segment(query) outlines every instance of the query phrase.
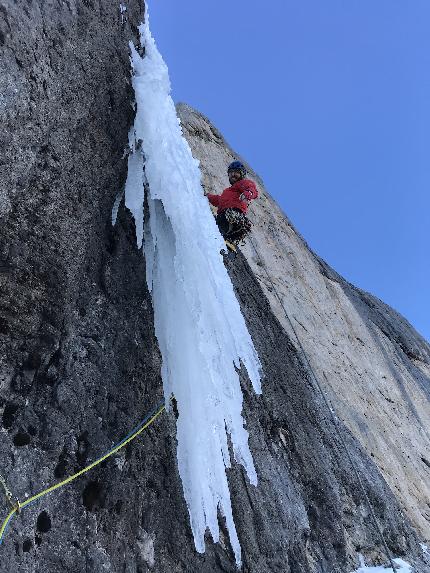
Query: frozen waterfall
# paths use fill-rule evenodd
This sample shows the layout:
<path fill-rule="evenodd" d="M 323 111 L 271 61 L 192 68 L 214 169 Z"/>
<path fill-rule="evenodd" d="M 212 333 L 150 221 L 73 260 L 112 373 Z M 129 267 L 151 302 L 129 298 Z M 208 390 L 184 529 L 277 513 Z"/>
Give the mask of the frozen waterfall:
<path fill-rule="evenodd" d="M 141 43 L 145 50 L 144 57 L 130 44 L 134 88 L 137 107 L 135 122 L 131 132 L 125 200 L 135 218 L 138 245 L 144 244 L 148 286 L 152 294 L 156 334 L 162 355 L 162 376 L 166 400 L 173 393 L 177 401 L 179 413 L 177 424 L 178 464 L 197 550 L 204 553 L 204 533 L 208 528 L 214 540 L 219 540 L 218 511 L 225 517 L 237 563 L 241 560 L 240 546 L 234 523 L 226 471 L 231 464 L 228 441 L 230 435 L 235 460 L 243 465 L 252 484 L 256 485 L 257 479 L 241 412 L 243 399 L 237 369 L 244 365 L 256 392 L 260 394 L 260 363 L 220 254 L 224 244 L 202 190 L 199 166 L 183 136 L 170 93 L 170 84 L 167 67 L 157 49 L 147 23 L 140 25 Z M 144 225 L 143 206 L 145 188 L 149 214 Z"/>

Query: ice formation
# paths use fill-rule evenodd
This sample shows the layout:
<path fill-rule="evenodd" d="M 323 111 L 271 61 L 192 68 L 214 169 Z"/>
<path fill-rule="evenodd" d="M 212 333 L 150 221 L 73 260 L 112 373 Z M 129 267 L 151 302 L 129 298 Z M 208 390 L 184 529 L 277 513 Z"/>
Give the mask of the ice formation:
<path fill-rule="evenodd" d="M 218 509 L 225 518 L 237 563 L 241 560 L 240 547 L 233 519 L 226 469 L 230 466 L 229 435 L 235 460 L 243 465 L 251 483 L 256 485 L 257 479 L 241 412 L 243 399 L 237 371 L 243 363 L 256 393 L 260 393 L 260 363 L 220 254 L 225 245 L 219 233 L 202 189 L 199 166 L 183 136 L 170 93 L 170 84 L 167 67 L 157 49 L 146 18 L 145 24 L 140 25 L 141 44 L 146 51 L 143 58 L 130 43 L 134 88 L 137 107 L 135 122 L 131 135 L 127 182 L 125 191 L 126 203 L 135 217 L 137 241 L 140 248 L 143 233 L 148 287 L 152 293 L 156 334 L 162 355 L 162 372 L 164 391 L 166 399 L 173 393 L 178 403 L 179 417 L 177 422 L 178 464 L 196 547 L 199 552 L 205 552 L 204 534 L 208 528 L 215 542 L 219 540 Z M 146 197 L 149 215 L 143 228 L 144 178 L 148 184 Z"/>

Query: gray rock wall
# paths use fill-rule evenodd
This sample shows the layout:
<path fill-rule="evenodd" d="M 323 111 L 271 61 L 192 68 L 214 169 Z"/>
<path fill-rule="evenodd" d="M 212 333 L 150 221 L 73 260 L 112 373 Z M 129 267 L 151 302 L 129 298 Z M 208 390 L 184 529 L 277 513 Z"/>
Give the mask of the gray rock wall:
<path fill-rule="evenodd" d="M 127 22 L 121 23 L 118 2 L 2 2 L 0 6 L 1 89 L 0 260 L 0 398 L 1 410 L 0 471 L 15 494 L 22 500 L 86 465 L 129 431 L 161 398 L 160 359 L 153 331 L 151 305 L 146 288 L 142 256 L 136 251 L 133 227 L 124 212 L 114 233 L 110 227 L 110 214 L 114 197 L 125 181 L 126 163 L 121 159 L 133 116 L 127 41 L 136 38 L 136 28 L 143 17 L 139 1 L 127 2 Z M 140 561 L 151 560 L 152 538 L 142 525 L 142 494 L 156 506 L 151 490 L 143 487 L 140 475 L 143 464 L 150 464 L 153 472 L 166 473 L 149 462 L 157 457 L 149 431 L 146 442 L 128 451 L 123 470 L 111 461 L 73 485 L 29 507 L 20 518 L 13 521 L 1 550 L 0 571 L 119 571 L 127 560 L 132 571 Z M 1 497 L 1 514 L 5 516 L 7 505 Z"/>
<path fill-rule="evenodd" d="M 124 183 L 126 164 L 121 158 L 133 116 L 127 45 L 143 15 L 137 0 L 127 2 L 126 22 L 122 22 L 117 3 L 89 1 L 0 1 L 1 98 L 0 227 L 0 472 L 21 500 L 85 466 L 122 438 L 161 400 L 160 356 L 154 335 L 152 308 L 145 282 L 143 258 L 136 248 L 133 222 L 122 205 L 115 229 L 110 224 L 112 202 Z M 311 383 L 303 361 L 282 321 L 252 260 L 246 253 L 228 267 L 247 322 L 265 368 L 264 395 L 256 398 L 243 376 L 246 418 L 260 482 L 257 489 L 248 485 L 240 467 L 233 467 L 230 476 L 235 517 L 243 550 L 244 572 L 343 573 L 353 570 L 356 549 L 378 560 L 384 557 L 344 452 L 338 442 L 320 397 Z M 209 542 L 204 556 L 195 553 L 176 465 L 175 417 L 166 413 L 133 445 L 73 483 L 29 506 L 12 522 L 0 551 L 0 572 L 207 572 L 236 570 L 224 528 L 220 545 Z M 349 429 L 343 428 L 353 456 L 366 475 L 365 483 L 393 554 L 420 561 L 419 539 L 365 448 Z M 223 159 L 231 153 L 216 129 L 206 127 L 209 155 L 202 168 L 216 189 L 218 173 L 224 172 Z M 407 325 L 401 337 L 398 317 L 379 314 L 373 318 L 398 333 L 399 340 L 411 341 Z M 406 346 L 423 370 L 422 342 Z M 268 203 L 261 201 L 267 215 L 262 220 L 273 225 Z M 202 136 L 197 132 L 190 139 L 195 152 Z M 9 511 L 5 499 L 0 495 L 1 517 Z M 324 266 L 328 281 L 336 282 L 334 272 Z M 422 562 L 420 571 L 429 571 Z"/>

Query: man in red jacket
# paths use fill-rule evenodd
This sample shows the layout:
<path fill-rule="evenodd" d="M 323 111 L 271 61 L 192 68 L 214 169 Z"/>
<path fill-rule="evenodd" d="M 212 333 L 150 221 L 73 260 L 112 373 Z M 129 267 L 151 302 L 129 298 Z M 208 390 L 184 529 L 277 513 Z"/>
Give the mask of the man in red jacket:
<path fill-rule="evenodd" d="M 221 195 L 207 194 L 210 203 L 217 207 L 217 211 L 216 222 L 221 233 L 225 240 L 236 245 L 245 238 L 251 229 L 251 223 L 246 216 L 246 212 L 250 201 L 258 197 L 258 192 L 256 186 L 253 181 L 246 179 L 246 170 L 243 164 L 238 161 L 234 161 L 228 167 L 228 177 L 232 187 L 224 189 Z"/>

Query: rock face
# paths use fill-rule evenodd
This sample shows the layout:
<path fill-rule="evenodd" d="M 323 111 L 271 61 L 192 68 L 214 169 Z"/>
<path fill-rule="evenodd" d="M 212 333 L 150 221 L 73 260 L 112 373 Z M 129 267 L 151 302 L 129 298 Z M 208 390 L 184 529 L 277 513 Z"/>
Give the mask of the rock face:
<path fill-rule="evenodd" d="M 91 0 L 56 2 L 0 0 L 1 99 L 0 254 L 0 473 L 21 501 L 88 464 L 125 436 L 161 399 L 160 356 L 154 334 L 152 308 L 146 285 L 142 254 L 136 250 L 132 220 L 122 205 L 115 229 L 110 226 L 111 206 L 125 179 L 126 162 L 121 159 L 133 117 L 127 46 L 143 16 L 138 0 L 130 0 L 121 14 L 118 4 Z M 258 489 L 248 485 L 240 466 L 230 472 L 234 514 L 243 551 L 243 572 L 346 573 L 354 569 L 357 549 L 374 560 L 385 558 L 349 461 L 273 291 L 268 275 L 290 310 L 305 348 L 342 422 L 339 427 L 358 468 L 391 551 L 429 572 L 417 541 L 428 539 L 428 429 L 429 347 L 402 318 L 374 298 L 353 288 L 310 251 L 258 182 L 264 195 L 256 205 L 253 238 L 265 267 L 248 245 L 228 269 L 265 370 L 264 395 L 256 398 L 243 376 L 247 425 L 259 479 Z M 80 479 L 29 506 L 12 521 L 0 550 L 0 572 L 207 572 L 236 570 L 226 536 L 215 546 L 209 538 L 204 556 L 195 553 L 176 465 L 175 415 L 165 413 L 139 440 Z M 201 159 L 206 185 L 215 191 L 222 189 L 226 162 L 234 155 L 223 139 L 203 116 L 184 106 L 179 111 L 195 156 Z M 1 516 L 8 514 L 7 500 L 0 496 Z"/>
<path fill-rule="evenodd" d="M 297 334 L 312 365 L 338 415 L 371 456 L 411 520 L 427 540 L 430 534 L 430 346 L 401 315 L 375 297 L 356 288 L 341 277 L 309 249 L 305 242 L 268 194 L 258 176 L 249 168 L 253 179 L 258 183 L 261 198 L 253 204 L 250 214 L 254 224 L 252 240 L 241 250 L 269 301 L 272 311 L 297 348 Z M 228 185 L 225 166 L 236 156 L 207 119 L 187 106 L 180 105 L 179 110 L 185 131 L 195 157 L 201 161 L 205 188 L 218 192 Z M 285 316 L 285 309 L 291 318 L 296 334 Z"/>
<path fill-rule="evenodd" d="M 351 285 L 312 252 L 264 188 L 262 182 L 248 165 L 251 178 L 259 185 L 260 197 L 252 206 L 250 217 L 254 225 L 251 239 L 242 249 L 242 253 L 268 300 L 272 311 L 302 357 L 304 350 L 333 408 L 349 430 L 369 454 L 393 492 L 401 506 L 423 538 L 427 540 L 430 536 L 430 474 L 429 470 L 430 434 L 430 346 L 409 324 L 402 316 L 375 297 Z M 228 185 L 225 166 L 238 157 L 207 118 L 184 104 L 177 106 L 184 130 L 194 155 L 201 162 L 204 188 L 211 192 L 219 192 Z"/>

